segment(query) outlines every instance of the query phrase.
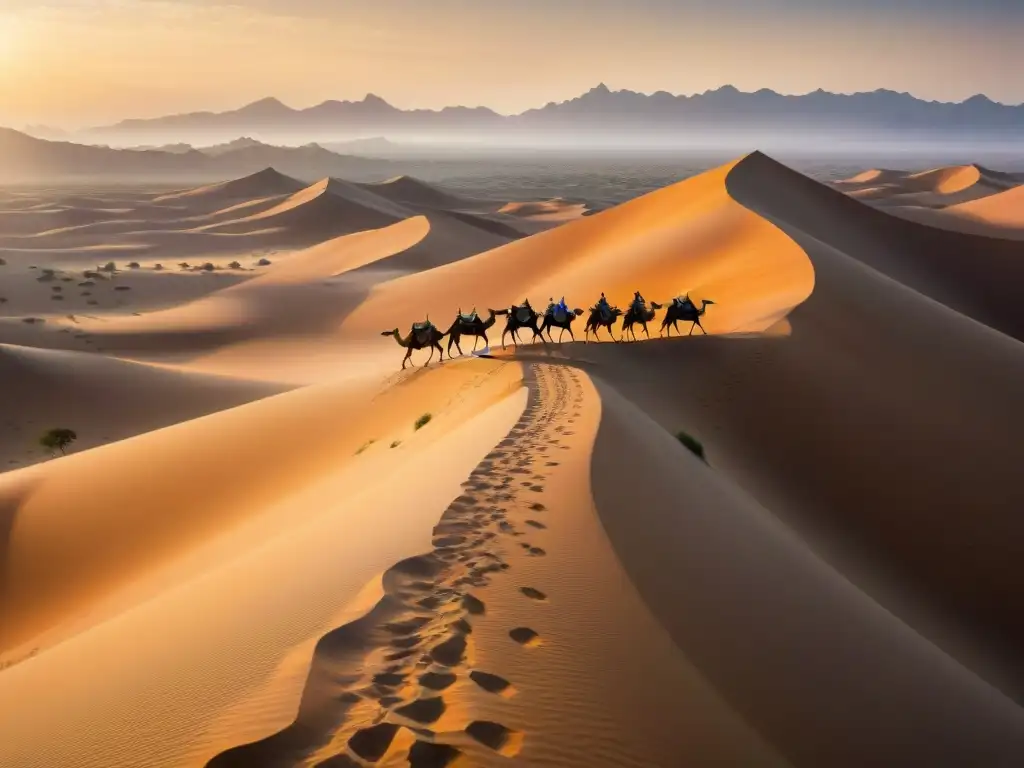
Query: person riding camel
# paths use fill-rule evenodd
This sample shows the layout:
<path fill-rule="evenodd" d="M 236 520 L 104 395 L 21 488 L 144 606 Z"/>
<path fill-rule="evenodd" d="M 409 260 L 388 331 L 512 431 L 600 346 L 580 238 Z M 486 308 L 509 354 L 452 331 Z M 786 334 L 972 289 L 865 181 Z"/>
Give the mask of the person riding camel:
<path fill-rule="evenodd" d="M 595 305 L 595 309 L 604 317 L 610 317 L 611 313 L 611 308 L 607 300 L 604 292 L 602 292 L 599 300 Z"/>
<path fill-rule="evenodd" d="M 545 311 L 545 315 L 553 315 L 557 305 L 554 303 L 553 297 L 549 297 L 549 303 Z"/>
<path fill-rule="evenodd" d="M 558 303 L 557 308 L 567 315 L 569 314 L 569 309 L 566 303 L 563 295 L 560 300 L 559 305 Z"/>
<path fill-rule="evenodd" d="M 643 311 L 646 303 L 645 300 L 639 291 L 635 291 L 634 296 L 633 305 L 633 309 L 638 312 Z"/>

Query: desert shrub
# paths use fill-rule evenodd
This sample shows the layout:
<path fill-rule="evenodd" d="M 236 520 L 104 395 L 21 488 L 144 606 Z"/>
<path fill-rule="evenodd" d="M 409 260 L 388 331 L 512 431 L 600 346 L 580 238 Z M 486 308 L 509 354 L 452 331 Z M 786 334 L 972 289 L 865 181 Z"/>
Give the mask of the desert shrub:
<path fill-rule="evenodd" d="M 428 413 L 425 413 L 416 420 L 414 427 L 415 431 L 420 429 L 430 422 L 432 418 L 432 414 Z"/>
<path fill-rule="evenodd" d="M 185 270 L 191 269 L 190 268 L 190 264 L 187 262 L 180 262 L 178 265 L 180 269 Z"/>
<path fill-rule="evenodd" d="M 164 268 L 162 264 L 158 263 L 154 265 L 153 269 L 156 271 L 162 271 Z"/>
<path fill-rule="evenodd" d="M 401 441 L 395 440 L 397 441 L 394 441 L 390 444 L 390 448 L 394 448 L 398 447 L 401 443 Z"/>
<path fill-rule="evenodd" d="M 377 441 L 372 439 L 364 443 L 356 452 L 356 456 L 362 453 Z"/>
<path fill-rule="evenodd" d="M 238 270 L 242 269 L 242 265 L 237 261 L 232 261 L 228 266 L 229 268 L 234 270 Z"/>
<path fill-rule="evenodd" d="M 74 441 L 78 438 L 74 430 L 63 428 L 55 428 L 49 430 L 40 437 L 39 444 L 53 452 L 59 449 L 62 455 L 66 453 L 65 449 Z"/>
<path fill-rule="evenodd" d="M 108 272 L 111 273 L 116 272 L 116 265 L 114 261 L 108 262 L 100 268 L 100 271 Z"/>
<path fill-rule="evenodd" d="M 214 271 L 216 269 L 215 265 L 209 262 L 205 262 L 201 268 L 203 271 L 210 272 Z"/>
<path fill-rule="evenodd" d="M 257 261 L 257 265 L 260 266 L 267 266 L 271 265 L 271 261 L 270 260 L 265 258 L 262 258 Z"/>
<path fill-rule="evenodd" d="M 706 458 L 704 448 L 701 442 L 684 431 L 678 431 L 676 437 L 680 443 L 688 449 L 701 460 L 706 462 Z"/>
<path fill-rule="evenodd" d="M 127 266 L 131 269 L 136 269 L 140 268 L 140 264 L 137 262 L 129 262 Z"/>

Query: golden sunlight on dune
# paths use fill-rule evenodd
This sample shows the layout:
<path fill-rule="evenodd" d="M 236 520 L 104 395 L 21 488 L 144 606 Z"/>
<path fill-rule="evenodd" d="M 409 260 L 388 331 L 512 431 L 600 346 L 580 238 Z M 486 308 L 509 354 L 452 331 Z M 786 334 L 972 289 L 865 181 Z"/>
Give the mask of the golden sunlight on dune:
<path fill-rule="evenodd" d="M 479 200 L 406 176 L 368 185 L 328 177 L 310 185 L 272 170 L 191 189 L 11 189 L 0 196 L 0 519 L 0 765 L 21 768 L 399 767 L 541 765 L 567 767 L 1016 765 L 1024 751 L 1024 620 L 1020 617 L 1024 384 L 1024 244 L 1016 180 L 984 166 L 871 171 L 823 185 L 757 152 L 602 211 L 582 200 Z"/>

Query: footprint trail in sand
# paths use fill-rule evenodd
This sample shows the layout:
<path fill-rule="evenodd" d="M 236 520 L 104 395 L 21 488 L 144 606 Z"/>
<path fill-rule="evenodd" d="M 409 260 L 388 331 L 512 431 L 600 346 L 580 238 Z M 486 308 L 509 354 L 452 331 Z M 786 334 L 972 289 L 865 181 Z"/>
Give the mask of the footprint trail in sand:
<path fill-rule="evenodd" d="M 537 499 L 557 462 L 548 461 L 550 450 L 563 448 L 564 417 L 583 400 L 577 371 L 559 366 L 534 365 L 526 373 L 530 396 L 522 417 L 504 439 L 476 467 L 434 529 L 433 551 L 397 563 L 382 576 L 384 595 L 368 614 L 323 636 L 316 646 L 296 719 L 290 726 L 260 741 L 229 749 L 208 762 L 208 768 L 243 766 L 347 766 L 406 765 L 417 768 L 449 765 L 481 749 L 496 755 L 515 756 L 529 736 L 510 723 L 466 717 L 465 723 L 456 729 L 438 727 L 450 710 L 450 692 L 465 684 L 506 699 L 517 694 L 514 682 L 475 665 L 473 622 L 489 620 L 486 602 L 475 593 L 496 579 L 513 579 L 510 557 L 518 543 L 528 556 L 541 557 L 547 554 L 533 539 L 548 527 L 539 519 L 550 511 Z M 505 631 L 506 642 L 520 645 L 522 653 L 543 653 L 543 637 L 530 626 L 509 626 Z M 543 610 L 549 596 L 532 584 L 518 584 L 519 597 Z"/>

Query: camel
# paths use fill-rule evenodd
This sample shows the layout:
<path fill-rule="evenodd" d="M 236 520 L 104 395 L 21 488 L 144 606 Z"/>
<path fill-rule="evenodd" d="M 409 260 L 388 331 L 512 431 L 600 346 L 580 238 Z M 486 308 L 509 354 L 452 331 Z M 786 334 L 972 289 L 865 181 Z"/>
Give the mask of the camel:
<path fill-rule="evenodd" d="M 617 341 L 614 337 L 612 330 L 613 325 L 617 319 L 623 314 L 621 309 L 614 307 L 604 310 L 597 306 L 591 308 L 589 317 L 585 326 L 585 343 L 589 342 L 589 334 L 592 330 L 595 335 L 595 339 L 599 340 L 598 333 L 600 327 L 607 328 L 609 335 L 613 341 Z"/>
<path fill-rule="evenodd" d="M 540 330 L 538 324 L 540 317 L 526 299 L 522 305 L 514 306 L 509 309 L 500 310 L 496 313 L 507 316 L 506 326 L 502 334 L 502 348 L 505 349 L 505 335 L 511 334 L 514 345 L 518 348 L 518 331 L 524 328 L 532 330 L 534 341 L 538 336 L 546 347 L 547 342 Z"/>
<path fill-rule="evenodd" d="M 560 343 L 565 331 L 569 331 L 572 341 L 576 341 L 571 327 L 573 321 L 578 317 L 583 315 L 584 311 L 578 307 L 571 312 L 566 312 L 557 307 L 551 307 L 545 313 L 542 324 L 540 328 L 541 334 L 547 329 L 548 335 L 548 339 L 553 342 L 550 330 L 553 327 L 561 328 L 559 342 Z"/>
<path fill-rule="evenodd" d="M 623 340 L 627 331 L 631 334 L 634 341 L 637 340 L 633 328 L 634 324 L 641 324 L 644 334 L 649 338 L 647 323 L 653 320 L 657 310 L 661 309 L 663 305 L 657 303 L 652 301 L 650 310 L 645 309 L 642 304 L 633 303 L 623 318 L 622 331 Z"/>
<path fill-rule="evenodd" d="M 691 336 L 695 326 L 699 327 L 706 336 L 706 331 L 701 324 L 700 317 L 705 314 L 707 306 L 716 303 L 708 299 L 702 300 L 702 304 L 699 309 L 695 306 L 690 298 L 687 296 L 674 298 L 668 306 L 666 314 L 661 326 L 661 332 L 665 332 L 667 327 L 667 335 L 670 336 L 672 327 L 679 333 L 677 322 L 681 321 L 692 323 L 689 334 Z"/>
<path fill-rule="evenodd" d="M 445 334 L 439 331 L 429 320 L 423 323 L 414 323 L 408 336 L 403 339 L 400 334 L 398 328 L 388 331 L 381 332 L 381 336 L 393 336 L 399 345 L 408 349 L 402 363 L 403 371 L 414 350 L 430 348 L 430 356 L 424 366 L 425 367 L 431 362 L 434 348 L 440 353 L 440 360 L 443 361 L 444 352 L 439 343 Z"/>
<path fill-rule="evenodd" d="M 494 325 L 496 320 L 496 312 L 492 309 L 488 309 L 489 315 L 488 320 L 481 320 L 475 309 L 470 314 L 463 314 L 460 309 L 456 318 L 446 333 L 449 337 L 447 348 L 450 359 L 452 344 L 456 346 L 460 355 L 464 354 L 459 343 L 462 335 L 469 335 L 474 337 L 473 353 L 481 336 L 485 343 L 485 349 L 490 346 L 486 331 Z"/>

